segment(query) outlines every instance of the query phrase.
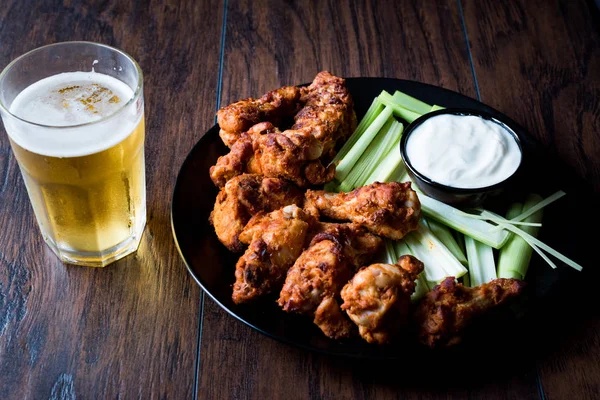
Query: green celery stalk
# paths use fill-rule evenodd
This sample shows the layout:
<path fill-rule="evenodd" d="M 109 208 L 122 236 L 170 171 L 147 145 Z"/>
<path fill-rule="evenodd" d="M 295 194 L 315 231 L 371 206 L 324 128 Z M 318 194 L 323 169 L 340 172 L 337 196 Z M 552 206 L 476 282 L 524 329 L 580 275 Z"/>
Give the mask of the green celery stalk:
<path fill-rule="evenodd" d="M 490 282 L 492 280 L 497 278 L 493 252 L 492 247 L 477 241 L 472 238 L 467 236 L 465 239 L 465 243 L 469 265 L 469 278 L 471 286 L 473 287 Z"/>
<path fill-rule="evenodd" d="M 404 93 L 399 91 L 395 91 L 393 96 L 391 96 L 397 105 L 414 112 L 422 115 L 427 113 L 431 111 L 432 106 Z M 390 93 L 385 92 L 384 97 L 388 97 L 385 95 Z"/>
<path fill-rule="evenodd" d="M 384 239 L 385 249 L 385 260 L 384 262 L 388 264 L 396 264 L 399 258 L 397 254 L 396 254 L 394 241 L 387 239 L 385 241 Z"/>
<path fill-rule="evenodd" d="M 421 219 L 429 228 L 432 232 L 452 253 L 463 265 L 467 266 L 467 259 L 464 253 L 453 236 L 450 230 L 447 226 L 443 225 L 436 221 L 431 219 Z"/>
<path fill-rule="evenodd" d="M 498 223 L 503 229 L 518 235 L 528 243 L 552 268 L 556 268 L 556 266 L 544 252 L 546 252 L 571 267 L 579 271 L 583 269 L 581 265 L 570 259 L 523 230 L 509 223 L 498 221 Z M 497 220 L 496 216 L 484 210 L 481 215 L 488 218 Z"/>
<path fill-rule="evenodd" d="M 366 130 L 380 114 L 383 111 L 384 107 L 381 103 L 378 98 L 375 98 L 371 105 L 351 136 L 348 139 L 336 155 L 332 161 L 332 163 L 336 163 L 340 160 L 345 157 L 349 150 L 355 145 L 358 140 Z"/>
<path fill-rule="evenodd" d="M 424 273 L 420 273 L 416 280 L 416 285 L 414 293 L 411 296 L 411 301 L 415 302 L 425 295 L 429 290 L 427 283 L 424 277 Z M 392 241 L 386 241 L 386 246 L 388 242 L 392 243 L 395 251 L 396 261 L 393 263 L 397 262 L 400 257 L 404 255 L 414 255 L 404 240 L 391 242 Z"/>
<path fill-rule="evenodd" d="M 423 297 L 424 295 L 428 293 L 430 289 L 428 284 L 425 278 L 423 273 L 420 273 L 416 280 L 416 285 L 414 293 L 411 296 L 411 301 L 415 302 L 416 301 Z"/>
<path fill-rule="evenodd" d="M 452 233 L 463 254 L 466 254 L 466 252 L 464 240 L 464 234 L 454 230 L 452 230 Z"/>
<path fill-rule="evenodd" d="M 401 241 L 395 241 L 394 243 L 396 255 L 399 257 L 403 255 L 414 255 L 407 244 L 404 240 L 399 240 Z"/>
<path fill-rule="evenodd" d="M 375 119 L 358 139 L 354 145 L 348 150 L 347 154 L 340 159 L 339 163 L 336 167 L 336 172 L 335 179 L 339 182 L 343 182 L 346 177 L 350 172 L 352 168 L 384 125 L 392 118 L 392 108 L 386 107 Z"/>
<path fill-rule="evenodd" d="M 387 133 L 383 132 L 380 134 L 385 135 L 383 140 L 379 146 L 373 149 L 375 157 L 372 163 L 368 165 L 368 167 L 363 168 L 354 185 L 354 187 L 359 187 L 373 182 L 367 182 L 369 177 L 375 170 L 378 166 L 382 164 L 386 157 L 391 151 L 393 148 L 397 148 L 400 140 L 403 128 L 402 124 L 394 120 L 393 121 Z"/>
<path fill-rule="evenodd" d="M 387 181 L 388 182 L 403 182 L 410 181 L 406 168 L 403 162 L 400 162 L 397 167 L 392 173 Z M 414 190 L 414 183 L 412 186 Z"/>
<path fill-rule="evenodd" d="M 445 277 L 450 276 L 458 278 L 467 273 L 466 269 L 431 231 L 421 222 L 416 230 L 405 236 L 405 241 L 414 255 L 424 263 L 425 267 L 424 273 L 427 281 L 436 284 L 441 282 Z"/>
<path fill-rule="evenodd" d="M 404 129 L 403 125 L 398 122 L 399 126 L 399 131 L 395 142 L 391 146 L 384 158 L 379 163 L 366 180 L 364 184 L 369 184 L 375 182 L 390 182 L 393 175 L 400 173 L 399 169 L 404 169 L 405 167 L 403 162 L 399 153 L 398 147 L 401 136 Z"/>
<path fill-rule="evenodd" d="M 382 99 L 380 96 L 380 101 L 387 107 L 391 109 L 395 115 L 405 120 L 409 123 L 411 123 L 415 120 L 419 118 L 422 114 L 416 113 L 410 110 L 404 108 L 398 105 L 393 100 Z"/>
<path fill-rule="evenodd" d="M 441 223 L 462 233 L 494 248 L 499 249 L 505 244 L 508 239 L 508 232 L 502 230 L 491 233 L 495 226 L 485 221 L 468 217 L 461 211 L 444 203 L 429 197 L 419 192 L 419 197 L 421 204 L 421 208 L 424 214 Z M 413 186 L 416 191 L 416 185 Z"/>
<path fill-rule="evenodd" d="M 398 123 L 391 117 L 377 134 L 360 157 L 352 167 L 346 177 L 340 182 L 339 189 L 345 192 L 352 190 L 357 187 L 362 186 L 364 181 L 368 176 L 376 167 L 381 157 L 385 156 L 385 151 L 389 151 L 390 144 L 395 140 L 393 127 Z"/>
<path fill-rule="evenodd" d="M 441 106 L 435 105 L 433 105 L 430 110 L 431 112 L 444 109 L 446 108 Z"/>
<path fill-rule="evenodd" d="M 464 275 L 463 275 L 462 279 L 463 283 L 463 286 L 467 287 L 471 287 L 470 278 L 468 273 Z"/>
<path fill-rule="evenodd" d="M 509 278 L 524 279 L 528 268 L 533 251 L 532 247 L 524 240 L 517 235 L 513 234 L 506 245 L 500 250 L 498 260 L 498 276 L 502 278 Z M 530 194 L 523 207 L 520 203 L 516 203 L 511 206 L 507 214 L 507 219 L 511 220 L 534 206 L 542 201 L 542 197 L 536 194 Z M 540 209 L 533 214 L 525 218 L 524 222 L 541 222 L 544 210 Z M 538 227 L 525 226 L 521 229 L 533 236 L 537 237 L 539 231 Z"/>

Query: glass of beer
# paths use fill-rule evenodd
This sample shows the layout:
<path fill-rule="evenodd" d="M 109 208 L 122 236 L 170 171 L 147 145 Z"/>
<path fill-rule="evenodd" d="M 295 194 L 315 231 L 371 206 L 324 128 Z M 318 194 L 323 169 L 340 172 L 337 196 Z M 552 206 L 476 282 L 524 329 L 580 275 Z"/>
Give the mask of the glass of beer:
<path fill-rule="evenodd" d="M 142 71 L 134 59 L 122 51 L 105 45 L 87 42 L 66 42 L 41 47 L 23 55 L 8 65 L 0 75 L 0 111 L 11 146 L 19 166 L 44 240 L 63 262 L 96 267 L 105 266 L 135 251 L 139 244 L 146 220 L 144 145 L 144 108 Z"/>

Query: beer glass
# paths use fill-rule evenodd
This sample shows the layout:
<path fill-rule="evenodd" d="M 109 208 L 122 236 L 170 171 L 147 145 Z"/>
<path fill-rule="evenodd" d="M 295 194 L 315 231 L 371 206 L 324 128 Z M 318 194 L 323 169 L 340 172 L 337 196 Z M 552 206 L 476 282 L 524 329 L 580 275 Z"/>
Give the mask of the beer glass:
<path fill-rule="evenodd" d="M 142 71 L 134 59 L 122 51 L 105 45 L 88 42 L 66 42 L 46 46 L 30 51 L 10 63 L 0 75 L 0 113 L 13 151 L 21 171 L 38 224 L 45 241 L 64 263 L 90 266 L 105 266 L 135 251 L 139 244 L 146 220 L 144 147 L 144 111 Z"/>

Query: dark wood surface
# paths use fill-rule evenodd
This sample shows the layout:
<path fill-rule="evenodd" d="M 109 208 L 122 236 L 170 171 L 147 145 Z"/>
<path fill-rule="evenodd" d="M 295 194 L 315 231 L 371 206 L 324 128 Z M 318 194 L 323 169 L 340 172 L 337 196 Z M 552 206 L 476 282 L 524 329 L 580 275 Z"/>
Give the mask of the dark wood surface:
<path fill-rule="evenodd" d="M 39 45 L 66 40 L 96 40 L 124 49 L 138 60 L 145 72 L 148 225 L 138 253 L 101 270 L 61 265 L 43 243 L 5 133 L 0 138 L 0 398 L 241 398 L 440 398 L 591 399 L 600 397 L 600 318 L 592 280 L 582 281 L 578 287 L 567 289 L 532 322 L 521 343 L 499 355 L 492 350 L 478 360 L 458 360 L 451 365 L 432 365 L 428 374 L 410 372 L 411 361 L 378 364 L 339 359 L 302 351 L 270 340 L 230 317 L 201 292 L 180 261 L 171 236 L 168 205 L 179 166 L 195 142 L 213 123 L 217 106 L 283 85 L 310 81 L 318 71 L 326 69 L 343 76 L 381 76 L 417 80 L 451 89 L 482 100 L 518 121 L 600 193 L 600 42 L 598 13 L 592 1 L 496 1 L 492 0 L 384 1 L 167 1 L 27 2 L 8 0 L 0 8 L 0 66 Z"/>

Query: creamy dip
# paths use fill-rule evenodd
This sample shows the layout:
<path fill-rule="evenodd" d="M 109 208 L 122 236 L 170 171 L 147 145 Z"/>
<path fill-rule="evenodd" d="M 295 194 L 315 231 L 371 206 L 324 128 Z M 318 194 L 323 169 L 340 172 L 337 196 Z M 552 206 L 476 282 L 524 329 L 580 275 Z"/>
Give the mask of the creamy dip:
<path fill-rule="evenodd" d="M 435 182 L 455 188 L 482 188 L 501 182 L 513 174 L 519 166 L 522 155 L 518 144 L 510 132 L 500 124 L 477 116 L 464 115 L 445 115 L 441 114 L 428 119 L 412 131 L 406 145 L 406 155 L 415 170 Z"/>

